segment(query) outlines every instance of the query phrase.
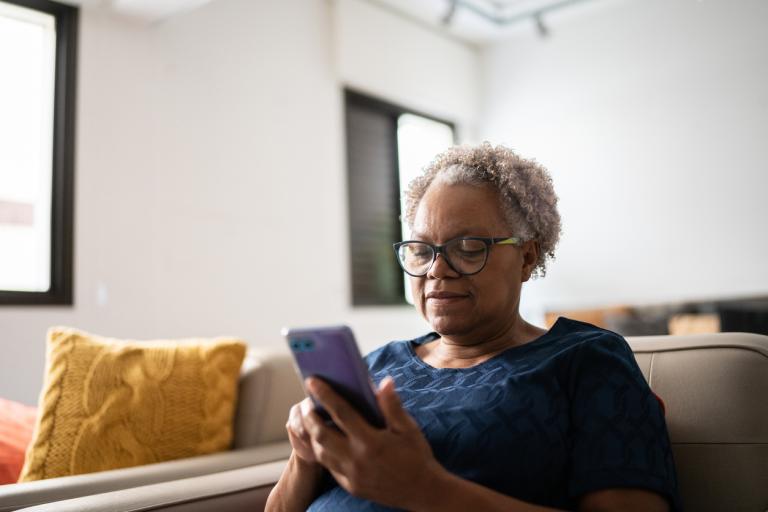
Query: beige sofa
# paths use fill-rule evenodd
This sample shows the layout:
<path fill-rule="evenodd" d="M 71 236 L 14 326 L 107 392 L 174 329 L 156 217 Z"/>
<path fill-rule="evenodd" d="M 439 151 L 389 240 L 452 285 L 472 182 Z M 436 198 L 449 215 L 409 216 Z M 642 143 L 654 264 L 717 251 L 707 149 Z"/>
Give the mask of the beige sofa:
<path fill-rule="evenodd" d="M 667 420 L 675 454 L 681 492 L 686 511 L 766 512 L 768 508 L 768 337 L 751 334 L 720 333 L 677 337 L 667 336 L 632 338 L 628 339 L 643 372 L 653 389 L 664 399 L 667 409 Z M 63 501 L 26 510 L 86 511 L 173 511 L 184 512 L 214 510 L 218 512 L 262 510 L 266 497 L 285 464 L 284 459 L 227 470 L 212 468 L 207 475 L 185 478 Z M 284 423 L 287 405 L 269 410 L 275 415 L 274 428 Z M 267 390 L 277 392 L 280 386 L 270 382 L 262 396 L 272 401 Z M 273 373 L 269 377 L 277 382 L 289 382 L 291 378 Z M 258 410 L 254 401 L 240 404 Z M 279 366 L 289 372 L 289 366 Z"/>
<path fill-rule="evenodd" d="M 130 468 L 30 482 L 0 486 L 0 512 L 15 510 L 34 505 L 83 496 L 98 495 L 112 491 L 218 473 L 239 468 L 251 467 L 285 459 L 290 453 L 290 445 L 287 441 L 284 426 L 288 407 L 304 397 L 300 382 L 295 373 L 288 349 L 281 351 L 250 350 L 244 360 L 240 380 L 232 450 L 226 452 Z"/>

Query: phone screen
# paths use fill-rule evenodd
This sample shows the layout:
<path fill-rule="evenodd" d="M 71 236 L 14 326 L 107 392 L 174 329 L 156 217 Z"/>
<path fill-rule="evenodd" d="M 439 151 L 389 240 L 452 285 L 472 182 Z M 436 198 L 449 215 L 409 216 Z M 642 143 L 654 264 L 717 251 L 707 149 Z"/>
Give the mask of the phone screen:
<path fill-rule="evenodd" d="M 297 369 L 303 380 L 311 376 L 321 378 L 346 400 L 371 424 L 382 429 L 385 424 L 377 403 L 373 384 L 366 365 L 361 356 L 351 329 L 346 326 L 295 329 L 283 330 L 294 359 Z M 330 416 L 319 403 L 315 402 L 318 414 L 328 423 L 333 424 Z"/>

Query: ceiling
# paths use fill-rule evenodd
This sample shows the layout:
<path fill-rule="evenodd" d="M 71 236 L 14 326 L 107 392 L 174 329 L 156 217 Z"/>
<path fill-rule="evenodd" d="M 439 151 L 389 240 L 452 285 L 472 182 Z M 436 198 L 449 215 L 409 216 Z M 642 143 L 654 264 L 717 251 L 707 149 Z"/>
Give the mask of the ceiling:
<path fill-rule="evenodd" d="M 469 43 L 482 44 L 499 40 L 521 30 L 535 30 L 544 36 L 548 34 L 547 17 L 553 14 L 576 10 L 590 0 L 358 0 L 383 7 L 401 15 L 417 20 Z"/>
<path fill-rule="evenodd" d="M 580 4 L 595 3 L 590 0 L 355 0 L 367 3 L 469 43 L 478 45 L 502 39 L 519 30 L 535 30 L 544 36 L 548 34 L 547 19 L 556 12 L 560 14 L 580 10 Z M 162 21 L 182 12 L 195 9 L 214 0 L 62 0 L 68 3 L 84 6 L 107 6 L 119 13 L 152 23 Z"/>
<path fill-rule="evenodd" d="M 143 20 L 149 22 L 157 22 L 162 21 L 182 12 L 193 10 L 213 0 L 59 0 L 66 3 L 82 6 L 107 6 L 120 14 Z"/>

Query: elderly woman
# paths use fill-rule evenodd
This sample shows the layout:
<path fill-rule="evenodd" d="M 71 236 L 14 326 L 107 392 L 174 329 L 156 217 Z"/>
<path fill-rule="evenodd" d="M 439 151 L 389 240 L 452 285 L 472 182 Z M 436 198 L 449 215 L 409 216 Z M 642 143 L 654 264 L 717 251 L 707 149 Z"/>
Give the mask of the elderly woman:
<path fill-rule="evenodd" d="M 544 275 L 560 234 L 560 219 L 549 174 L 539 164 L 522 159 L 506 148 L 484 144 L 477 147 L 455 147 L 442 154 L 411 184 L 407 196 L 407 217 L 411 239 L 394 245 L 399 263 L 409 277 L 416 307 L 435 331 L 413 340 L 390 343 L 366 356 L 387 428 L 375 429 L 320 379 L 308 379 L 306 388 L 329 411 L 339 429 L 326 425 L 307 399 L 292 408 L 286 428 L 294 451 L 268 502 L 268 511 L 376 511 L 394 508 L 421 511 L 661 511 L 680 509 L 672 454 L 661 407 L 645 381 L 623 337 L 585 323 L 561 318 L 547 331 L 527 322 L 518 314 L 522 284 L 535 275 Z"/>

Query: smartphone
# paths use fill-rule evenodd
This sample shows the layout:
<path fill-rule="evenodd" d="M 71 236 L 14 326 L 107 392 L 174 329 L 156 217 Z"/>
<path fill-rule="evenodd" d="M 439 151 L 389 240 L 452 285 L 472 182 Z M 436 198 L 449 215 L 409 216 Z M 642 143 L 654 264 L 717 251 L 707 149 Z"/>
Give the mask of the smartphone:
<path fill-rule="evenodd" d="M 303 381 L 310 376 L 322 379 L 353 406 L 369 423 L 378 428 L 383 428 L 385 423 L 376 399 L 374 385 L 350 328 L 346 326 L 332 326 L 315 328 L 283 329 L 282 334 L 286 339 L 294 359 L 296 368 Z M 333 421 L 327 411 L 313 398 L 317 412 L 328 424 L 333 425 Z"/>

